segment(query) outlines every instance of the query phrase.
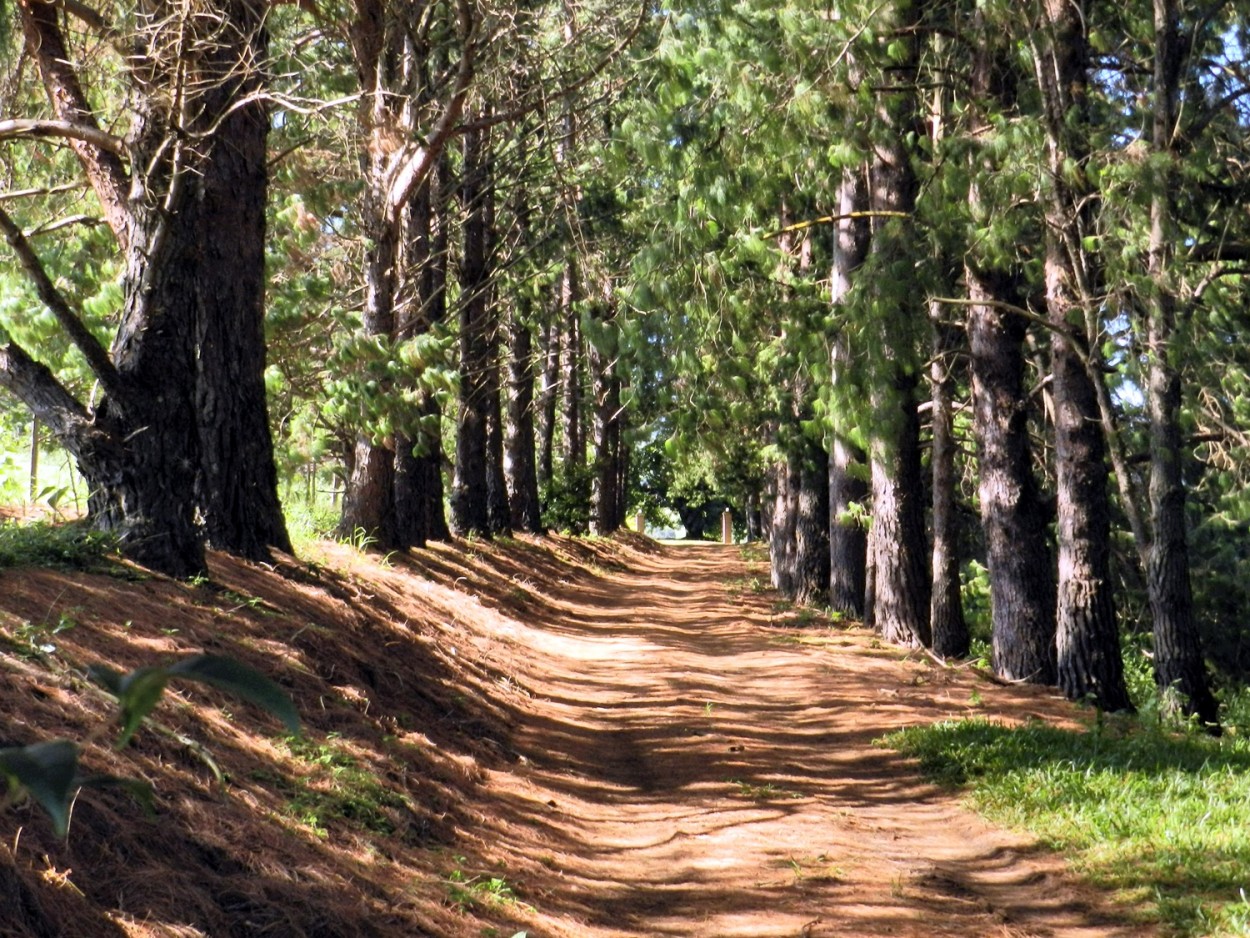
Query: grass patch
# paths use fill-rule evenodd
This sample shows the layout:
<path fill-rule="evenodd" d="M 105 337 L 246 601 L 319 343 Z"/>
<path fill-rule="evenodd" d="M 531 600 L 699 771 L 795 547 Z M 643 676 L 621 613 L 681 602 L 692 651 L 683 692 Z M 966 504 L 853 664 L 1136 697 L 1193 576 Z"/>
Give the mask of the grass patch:
<path fill-rule="evenodd" d="M 924 771 L 941 782 L 966 789 L 971 804 L 993 820 L 1031 832 L 1049 846 L 1068 855 L 1080 872 L 1156 912 L 1170 935 L 1183 936 L 1250 935 L 1250 744 L 1238 734 L 1217 741 L 1199 733 L 1179 734 L 1126 722 L 1075 732 L 1044 725 L 1010 727 L 978 719 L 908 729 L 886 737 L 883 743 L 918 758 Z"/>
<path fill-rule="evenodd" d="M 287 805 L 288 814 L 324 838 L 328 835 L 327 824 L 335 820 L 344 821 L 374 834 L 387 835 L 396 833 L 395 812 L 406 811 L 409 807 L 404 797 L 381 783 L 375 773 L 361 765 L 345 751 L 336 734 L 327 734 L 324 742 L 317 742 L 306 737 L 290 737 L 284 743 L 293 756 L 312 771 L 302 784 L 290 786 L 290 799 Z"/>
<path fill-rule="evenodd" d="M 23 522 L 0 522 L 0 568 L 26 566 L 86 570 L 98 567 L 106 557 L 116 551 L 116 540 L 111 534 L 93 529 L 83 522 L 50 523 L 45 521 Z"/>

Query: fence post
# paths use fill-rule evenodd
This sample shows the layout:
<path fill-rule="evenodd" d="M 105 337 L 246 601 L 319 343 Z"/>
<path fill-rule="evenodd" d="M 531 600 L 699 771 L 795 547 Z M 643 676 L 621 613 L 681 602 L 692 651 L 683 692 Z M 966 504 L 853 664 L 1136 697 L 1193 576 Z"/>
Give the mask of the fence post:
<path fill-rule="evenodd" d="M 722 544 L 729 545 L 733 543 L 732 515 L 730 509 L 725 509 L 722 515 Z"/>

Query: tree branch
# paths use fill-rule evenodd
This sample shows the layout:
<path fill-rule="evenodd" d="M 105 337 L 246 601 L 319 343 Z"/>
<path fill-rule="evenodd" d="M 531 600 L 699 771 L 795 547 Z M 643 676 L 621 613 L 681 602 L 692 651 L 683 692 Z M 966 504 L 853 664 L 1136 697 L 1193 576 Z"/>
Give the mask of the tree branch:
<path fill-rule="evenodd" d="M 28 52 L 39 66 L 43 82 L 58 122 L 73 128 L 89 128 L 99 137 L 87 139 L 92 133 L 77 132 L 72 136 L 66 135 L 99 198 L 109 225 L 123 250 L 128 246 L 131 218 L 127 202 L 129 184 L 122 158 L 125 148 L 119 152 L 113 143 L 117 138 L 101 130 L 75 71 L 57 19 L 57 4 L 46 0 L 17 0 Z"/>
<path fill-rule="evenodd" d="M 0 138 L 27 137 L 56 138 L 78 141 L 122 157 L 128 153 L 124 140 L 90 124 L 79 124 L 63 120 L 31 119 L 11 119 L 0 121 Z"/>
<path fill-rule="evenodd" d="M 91 369 L 109 395 L 122 401 L 126 399 L 123 384 L 105 348 L 87 328 L 80 317 L 75 313 L 53 283 L 22 230 L 5 211 L 0 210 L 0 231 L 17 256 L 22 267 L 34 285 L 41 300 L 53 314 L 74 345 L 83 355 Z"/>
<path fill-rule="evenodd" d="M 120 451 L 120 440 L 96 423 L 83 405 L 57 380 L 46 366 L 32 359 L 19 345 L 11 341 L 0 347 L 0 388 L 7 390 L 24 403 L 39 421 L 50 429 L 62 445 L 74 455 L 81 465 L 90 464 L 101 467 L 108 460 L 101 458 L 109 451 Z"/>
<path fill-rule="evenodd" d="M 388 173 L 390 180 L 387 200 L 388 208 L 395 220 L 415 191 L 428 177 L 461 116 L 475 73 L 476 48 L 474 37 L 478 27 L 475 22 L 469 24 L 464 53 L 459 64 L 453 95 L 434 130 L 426 140 L 418 144 L 409 144 L 399 151 Z M 461 16 L 467 19 L 470 15 L 466 4 L 461 3 Z"/>

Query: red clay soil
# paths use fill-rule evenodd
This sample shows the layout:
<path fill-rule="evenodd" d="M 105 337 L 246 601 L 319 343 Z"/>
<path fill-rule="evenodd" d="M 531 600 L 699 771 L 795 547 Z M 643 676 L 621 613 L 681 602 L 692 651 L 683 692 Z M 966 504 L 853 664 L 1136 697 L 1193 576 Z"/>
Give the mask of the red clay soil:
<path fill-rule="evenodd" d="M 0 816 L 0 936 L 488 936 L 654 938 L 658 936 L 1134 936 L 1154 933 L 1027 839 L 989 826 L 875 740 L 894 728 L 963 716 L 1077 725 L 1079 711 L 1044 691 L 992 685 L 969 669 L 950 669 L 882 645 L 865 629 L 813 627 L 765 588 L 767 570 L 731 547 L 659 545 L 634 536 L 616 541 L 536 540 L 435 546 L 382 561 L 329 545 L 315 566 L 288 559 L 272 567 L 214 557 L 211 583 L 180 585 L 116 563 L 98 573 L 15 570 L 0 574 L 0 704 L 11 717 L 0 744 L 100 734 L 110 703 L 81 676 L 89 661 L 131 667 L 201 650 L 232 655 L 286 684 L 306 720 L 304 742 L 274 740 L 267 717 L 199 689 L 173 693 L 129 748 L 118 755 L 97 742 L 86 746 L 88 768 L 147 779 L 156 789 L 156 813 L 148 817 L 120 792 L 84 790 L 66 842 L 54 838 L 39 811 L 24 804 Z"/>

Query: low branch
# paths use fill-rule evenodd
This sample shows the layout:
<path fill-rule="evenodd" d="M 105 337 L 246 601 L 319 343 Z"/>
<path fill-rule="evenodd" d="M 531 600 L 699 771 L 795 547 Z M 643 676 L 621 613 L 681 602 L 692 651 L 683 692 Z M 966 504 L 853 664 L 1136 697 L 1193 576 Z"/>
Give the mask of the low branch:
<path fill-rule="evenodd" d="M 109 459 L 109 453 L 119 453 L 121 445 L 117 438 L 98 425 L 83 405 L 59 382 L 45 365 L 34 360 L 18 344 L 11 342 L 0 347 L 0 386 L 22 401 L 39 421 L 50 429 L 60 443 L 84 466 L 102 467 Z"/>
<path fill-rule="evenodd" d="M 97 127 L 63 120 L 41 119 L 11 119 L 0 121 L 0 139 L 23 137 L 52 138 L 81 141 L 120 157 L 125 157 L 129 154 L 124 140 Z"/>
<path fill-rule="evenodd" d="M 74 345 L 81 353 L 107 393 L 119 400 L 125 400 L 123 385 L 106 349 L 90 331 L 53 283 L 25 235 L 8 214 L 0 209 L 0 231 L 18 258 L 20 264 L 35 287 L 40 298 L 54 316 Z"/>

